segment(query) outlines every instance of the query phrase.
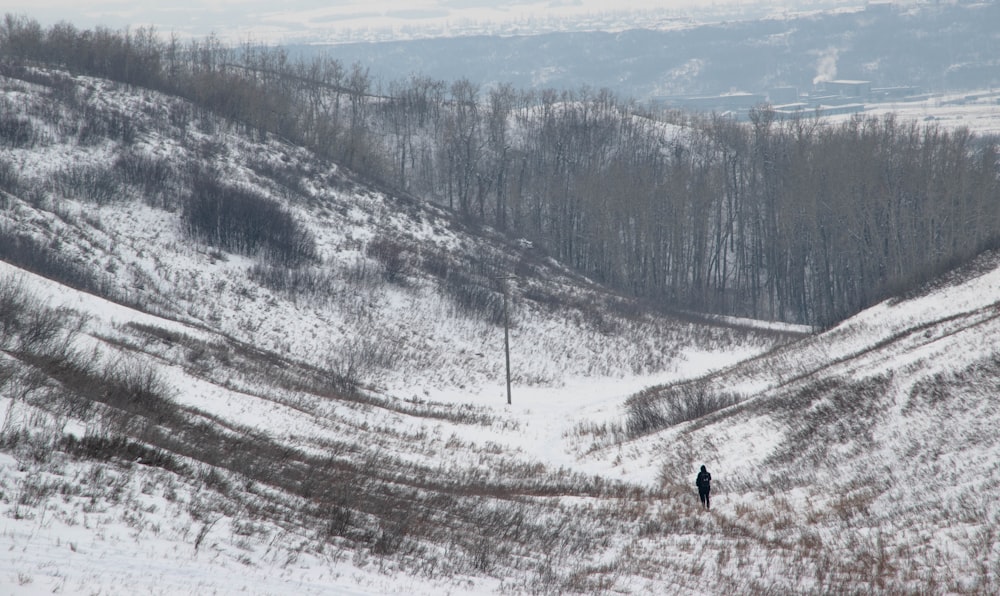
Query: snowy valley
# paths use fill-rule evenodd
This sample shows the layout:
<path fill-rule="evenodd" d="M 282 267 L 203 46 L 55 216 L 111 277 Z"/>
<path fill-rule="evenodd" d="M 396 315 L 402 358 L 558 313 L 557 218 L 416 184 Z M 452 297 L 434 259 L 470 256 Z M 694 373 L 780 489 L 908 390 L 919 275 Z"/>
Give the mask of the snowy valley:
<path fill-rule="evenodd" d="M 373 186 L 334 162 L 161 93 L 51 69 L 3 76 L 3 143 L 0 149 L 0 344 L 0 584 L 6 593 L 482 594 L 487 593 L 994 593 L 1000 590 L 998 389 L 1000 384 L 1000 257 L 991 251 L 934 283 L 861 312 L 826 331 L 657 310 L 572 272 L 538 248 L 457 218 L 453 213 Z M 190 200 L 198 187 L 214 198 L 255 206 L 288 227 L 301 253 L 277 255 L 273 238 L 242 254 L 199 236 Z M 712 512 L 700 510 L 693 482 L 701 463 L 715 476 Z M 513 403 L 505 402 L 504 289 L 508 298 Z"/>

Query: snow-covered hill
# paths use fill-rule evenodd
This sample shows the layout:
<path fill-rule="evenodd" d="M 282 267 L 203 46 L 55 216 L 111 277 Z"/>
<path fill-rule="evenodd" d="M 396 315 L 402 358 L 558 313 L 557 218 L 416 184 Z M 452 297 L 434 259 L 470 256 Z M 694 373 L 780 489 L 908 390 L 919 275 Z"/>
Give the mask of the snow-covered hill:
<path fill-rule="evenodd" d="M 995 592 L 1000 571 L 997 510 L 990 497 L 998 482 L 995 330 L 998 271 L 994 257 L 920 295 L 883 304 L 819 335 L 664 317 L 579 278 L 530 246 L 460 224 L 446 212 L 377 191 L 340 168 L 272 138 L 263 140 L 175 98 L 40 70 L 22 79 L 4 78 L 0 183 L 2 187 L 0 289 L 0 585 L 13 594 L 52 593 L 528 593 Z M 237 254 L 192 237 L 185 210 L 200 175 L 224 187 L 274 203 L 309 234 L 316 254 L 298 265 L 278 264 L 262 253 Z M 509 285 L 512 405 L 505 402 L 501 279 Z M 712 513 L 699 511 L 692 478 L 703 462 L 716 476 Z M 692 399 L 703 405 L 700 415 L 684 422 L 670 416 Z"/>

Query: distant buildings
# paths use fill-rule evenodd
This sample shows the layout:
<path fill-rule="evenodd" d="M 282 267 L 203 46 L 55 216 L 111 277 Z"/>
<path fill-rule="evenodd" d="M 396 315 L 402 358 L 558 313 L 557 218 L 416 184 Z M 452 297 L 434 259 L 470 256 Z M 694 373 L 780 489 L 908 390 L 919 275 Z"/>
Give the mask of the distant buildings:
<path fill-rule="evenodd" d="M 861 101 L 870 99 L 872 91 L 871 82 L 863 80 L 831 80 L 820 83 L 828 97 L 836 97 L 851 101 Z"/>
<path fill-rule="evenodd" d="M 780 116 L 816 115 L 823 116 L 864 112 L 866 102 L 891 100 L 902 101 L 924 99 L 919 88 L 908 86 L 873 88 L 871 81 L 840 79 L 820 82 L 809 94 L 801 94 L 796 87 L 782 86 L 769 89 L 766 94 L 743 92 L 732 92 L 724 94 L 704 96 L 669 96 L 658 98 L 658 104 L 693 111 L 729 114 L 739 119 L 746 119 L 753 108 L 768 105 Z"/>
<path fill-rule="evenodd" d="M 751 109 L 767 102 L 766 95 L 742 92 L 733 92 L 727 94 L 704 96 L 676 96 L 661 98 L 662 102 L 673 107 L 700 112 L 747 112 Z"/>
<path fill-rule="evenodd" d="M 787 86 L 773 88 L 768 91 L 768 102 L 773 105 L 793 104 L 800 101 L 799 93 L 796 87 Z"/>

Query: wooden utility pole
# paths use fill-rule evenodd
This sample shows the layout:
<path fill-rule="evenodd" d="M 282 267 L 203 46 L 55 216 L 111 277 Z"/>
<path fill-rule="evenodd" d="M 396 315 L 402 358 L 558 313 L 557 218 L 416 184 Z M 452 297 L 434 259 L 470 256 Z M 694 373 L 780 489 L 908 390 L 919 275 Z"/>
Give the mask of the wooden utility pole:
<path fill-rule="evenodd" d="M 508 405 L 511 405 L 511 381 L 510 362 L 509 339 L 508 297 L 507 294 L 507 283 L 508 277 L 502 278 L 503 288 L 504 327 L 504 345 L 506 368 L 506 379 L 507 401 Z"/>

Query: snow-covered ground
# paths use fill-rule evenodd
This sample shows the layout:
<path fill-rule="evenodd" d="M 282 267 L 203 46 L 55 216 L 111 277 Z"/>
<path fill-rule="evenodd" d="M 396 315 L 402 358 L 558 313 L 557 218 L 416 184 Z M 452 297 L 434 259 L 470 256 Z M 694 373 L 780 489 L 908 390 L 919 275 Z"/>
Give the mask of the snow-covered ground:
<path fill-rule="evenodd" d="M 205 439 L 232 448 L 272 445 L 279 471 L 240 464 L 239 453 L 183 452 L 164 465 L 139 456 L 87 457 L 67 447 L 67 438 L 113 438 L 129 421 L 71 407 L 74 387 L 33 381 L 20 338 L 4 329 L 0 402 L 0 587 L 5 594 L 217 594 L 764 593 L 880 592 L 993 593 L 1000 587 L 999 513 L 991 498 L 1000 482 L 997 401 L 1000 268 L 986 255 L 979 268 L 914 298 L 883 303 L 820 335 L 701 325 L 650 315 L 621 315 L 608 306 L 615 297 L 545 260 L 532 263 L 539 277 L 515 281 L 511 336 L 512 404 L 506 404 L 501 325 L 455 307 L 419 265 L 411 262 L 405 283 L 386 282 L 365 247 L 381 237 L 407 242 L 451 256 L 457 269 L 472 255 L 516 256 L 502 239 L 473 237 L 433 208 L 414 213 L 379 193 L 351 185 L 322 185 L 339 171 L 279 142 L 259 144 L 219 126 L 212 137 L 194 122 L 181 132 L 152 121 L 134 150 L 185 162 L 210 140 L 227 176 L 265 190 L 273 188 L 250 162 L 265 159 L 303 166 L 318 194 L 286 203 L 315 236 L 328 293 L 290 294 L 271 289 L 247 275 L 256 260 L 197 245 L 185 236 L 178 213 L 133 197 L 100 205 L 50 192 L 43 197 L 5 196 L 1 222 L 114 282 L 115 302 L 0 263 L 0 288 L 17 288 L 37 311 L 60 312 L 73 353 L 91 366 L 153 371 L 157 386 L 188 420 L 212 423 Z M 681 381 L 743 399 L 737 405 L 639 437 L 628 435 L 629 399 L 645 389 L 667 397 Z M 54 127 L 39 147 L 0 150 L 0 157 L 18 165 L 22 183 L 42 185 L 63 169 L 111 162 L 124 150 L 111 141 L 80 147 Z M 108 86 L 92 97 L 111 109 L 132 105 L 142 117 L 174 107 L 174 100 Z M 716 476 L 712 513 L 699 511 L 692 479 L 702 463 Z M 198 428 L 160 421 L 134 434 L 162 442 L 158 427 L 182 437 Z M 576 298 L 556 310 L 524 297 L 528 289 Z M 8 96 L 31 95 L 32 87 L 7 80 Z M 404 515 L 368 506 L 386 497 Z"/>
<path fill-rule="evenodd" d="M 974 92 L 937 94 L 919 101 L 892 101 L 881 103 L 866 104 L 864 114 L 881 116 L 893 113 L 900 121 L 914 121 L 922 125 L 931 125 L 936 124 L 947 130 L 963 127 L 980 135 L 1000 135 L 1000 93 L 990 89 Z M 841 121 L 851 117 L 839 115 L 827 117 L 831 121 Z"/>

